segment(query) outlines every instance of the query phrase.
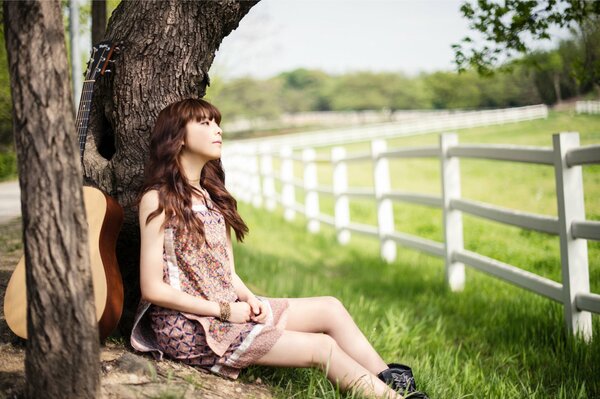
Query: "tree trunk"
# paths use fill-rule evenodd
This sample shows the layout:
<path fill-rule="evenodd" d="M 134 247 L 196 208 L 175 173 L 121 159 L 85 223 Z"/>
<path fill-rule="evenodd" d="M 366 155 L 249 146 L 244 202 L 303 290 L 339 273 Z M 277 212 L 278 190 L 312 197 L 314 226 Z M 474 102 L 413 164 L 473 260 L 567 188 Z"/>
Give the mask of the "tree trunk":
<path fill-rule="evenodd" d="M 3 1 L 4 21 L 13 103 L 13 117 L 21 193 L 28 307 L 27 321 L 28 335 L 25 366 L 28 398 L 96 398 L 99 388 L 99 340 L 94 305 L 86 222 L 82 194 L 81 169 L 79 165 L 65 44 L 60 5 L 58 1 Z"/>
<path fill-rule="evenodd" d="M 562 100 L 561 90 L 560 85 L 560 73 L 558 72 L 554 72 L 553 75 L 553 83 L 556 100 L 556 104 L 561 104 Z"/>
<path fill-rule="evenodd" d="M 92 25 L 91 29 L 92 41 L 92 46 L 98 43 L 103 39 L 106 29 L 106 0 L 92 0 L 92 8 L 91 15 Z"/>
<path fill-rule="evenodd" d="M 144 166 L 148 155 L 150 133 L 159 111 L 167 105 L 184 98 L 204 96 L 209 82 L 208 72 L 221 41 L 238 26 L 240 21 L 258 1 L 138 1 L 122 1 L 110 17 L 105 38 L 120 44 L 120 53 L 112 67 L 112 76 L 99 82 L 96 87 L 85 150 L 84 167 L 86 179 L 117 199 L 124 209 L 125 217 L 117 248 L 117 254 L 123 277 L 125 290 L 124 310 L 120 325 L 122 333 L 128 335 L 131 329 L 133 314 L 139 299 L 139 229 L 135 201 L 142 183 Z"/>

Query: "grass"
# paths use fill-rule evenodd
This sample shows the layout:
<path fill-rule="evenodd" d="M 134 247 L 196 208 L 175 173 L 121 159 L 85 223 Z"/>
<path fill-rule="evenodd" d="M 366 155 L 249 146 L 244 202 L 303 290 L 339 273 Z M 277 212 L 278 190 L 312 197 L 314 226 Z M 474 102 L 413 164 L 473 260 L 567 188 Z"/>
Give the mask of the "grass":
<path fill-rule="evenodd" d="M 360 327 L 386 361 L 408 363 L 414 368 L 419 386 L 434 398 L 492 397 L 515 398 L 600 398 L 600 316 L 593 315 L 595 339 L 590 345 L 571 339 L 564 326 L 562 305 L 468 268 L 465 291 L 458 293 L 449 292 L 444 281 L 444 265 L 441 259 L 400 247 L 395 263 L 387 264 L 380 260 L 377 240 L 355 235 L 348 246 L 339 246 L 334 230 L 325 226 L 317 236 L 306 233 L 305 220 L 301 216 L 291 223 L 283 221 L 280 209 L 273 214 L 241 203 L 241 212 L 251 229 L 246 244 L 235 246 L 236 270 L 257 293 L 273 297 L 293 297 L 333 295 L 342 300 Z M 460 160 L 463 197 L 515 209 L 549 215 L 557 215 L 552 168 L 492 161 Z M 560 257 L 557 237 L 491 222 L 464 215 L 464 239 L 466 248 L 550 278 L 560 282 Z M 552 146 L 551 133 L 561 131 L 579 131 L 583 145 L 600 142 L 600 117 L 551 113 L 549 119 L 507 125 L 458 131 L 460 143 L 500 143 L 545 146 Z M 319 370 L 251 367 L 242 376 L 260 377 L 276 387 L 280 398 L 342 397 Z M 439 164 L 433 160 L 408 160 L 391 163 L 393 189 L 439 194 Z M 394 204 L 396 229 L 441 241 L 441 211 L 419 206 Z M 583 167 L 587 219 L 600 220 L 600 166 Z M 589 242 L 590 282 L 593 292 L 600 292 L 600 244 Z M 352 221 L 375 224 L 374 203 L 369 201 L 351 201 Z M 366 163 L 349 169 L 350 186 L 370 187 L 372 172 Z M 437 136 L 423 136 L 391 141 L 389 147 L 436 144 Z M 330 184 L 331 169 L 319 165 L 319 184 Z M 322 196 L 321 211 L 332 214 L 333 202 Z M 365 145 L 354 144 L 347 152 L 367 150 Z"/>
<path fill-rule="evenodd" d="M 13 149 L 9 149 L 5 150 L 0 145 L 0 182 L 13 179 L 17 177 L 17 163 L 16 154 Z"/>
<path fill-rule="evenodd" d="M 557 216 L 557 211 L 554 175 L 552 166 L 514 163 L 487 160 L 461 159 L 461 189 L 463 198 L 479 201 L 507 208 L 551 216 Z M 465 248 L 536 273 L 560 282 L 560 265 L 559 238 L 553 235 L 526 230 L 470 216 L 465 214 L 463 218 Z M 457 131 L 460 143 L 487 143 L 529 145 L 552 147 L 552 133 L 566 131 L 579 131 L 582 145 L 600 144 L 600 116 L 551 112 L 548 119 L 480 128 L 466 129 Z M 437 195 L 441 195 L 439 161 L 435 159 L 390 160 L 391 185 L 393 190 Z M 395 231 L 413 234 L 439 242 L 443 241 L 442 216 L 441 209 L 396 202 L 394 206 Z M 584 200 L 587 220 L 600 220 L 600 165 L 588 165 L 583 167 L 584 188 Z M 350 199 L 351 221 L 356 222 L 377 225 L 374 200 Z M 348 164 L 349 187 L 372 187 L 372 167 L 370 162 Z M 600 293 L 600 242 L 588 242 L 591 290 Z M 436 145 L 439 136 L 434 134 L 388 140 L 388 149 L 409 146 Z M 330 165 L 318 164 L 319 185 L 331 185 L 332 171 Z M 334 207 L 333 197 L 320 195 L 320 208 L 322 213 L 332 215 Z M 348 152 L 368 151 L 368 142 L 348 145 Z M 295 162 L 295 173 L 298 178 L 302 176 L 302 163 Z M 303 203 L 304 192 L 296 188 L 296 201 Z M 274 161 L 274 169 L 278 171 L 279 163 Z M 276 188 L 280 193 L 280 184 L 276 181 Z"/>
<path fill-rule="evenodd" d="M 345 248 L 337 244 L 334 231 L 328 229 L 316 235 L 306 233 L 303 221 L 285 222 L 279 212 L 273 214 L 241 204 L 241 211 L 252 230 L 246 243 L 235 247 L 236 270 L 256 293 L 273 297 L 337 296 L 343 302 L 359 326 L 386 361 L 408 363 L 414 368 L 419 385 L 433 398 L 490 397 L 517 398 L 587 398 L 600 396 L 600 340 L 596 339 L 588 346 L 570 339 L 565 332 L 561 305 L 471 270 L 467 269 L 467 284 L 463 293 L 449 292 L 444 282 L 442 260 L 410 250 L 399 250 L 397 261 L 389 265 L 380 260 L 377 243 L 358 236 Z M 252 366 L 242 375 L 260 378 L 278 388 L 278 398 L 336 398 L 340 396 L 319 371 L 307 369 L 281 369 Z M 600 330 L 600 323 L 594 318 L 596 335 Z"/>
<path fill-rule="evenodd" d="M 354 234 L 347 247 L 338 244 L 333 230 L 324 226 L 318 235 L 308 234 L 302 216 L 290 223 L 283 220 L 281 210 L 271 213 L 240 203 L 240 211 L 251 230 L 245 243 L 234 247 L 237 272 L 256 294 L 274 297 L 336 296 L 344 303 L 358 325 L 385 361 L 407 363 L 413 367 L 419 387 L 434 398 L 600 398 L 600 317 L 593 316 L 595 339 L 590 345 L 574 340 L 566 333 L 561 305 L 468 268 L 465 290 L 459 293 L 449 292 L 444 281 L 444 265 L 441 259 L 400 247 L 396 262 L 387 265 L 380 259 L 378 241 Z M 501 162 L 461 160 L 463 196 L 525 211 L 556 215 L 556 209 L 551 169 L 529 165 L 513 165 Z M 560 267 L 557 238 L 464 215 L 464 247 L 560 281 Z M 460 143 L 502 143 L 551 146 L 551 132 L 574 130 L 581 132 L 582 144 L 600 143 L 600 117 L 552 113 L 548 119 L 507 125 L 458 131 Z M 241 373 L 240 379 L 250 382 L 258 378 L 275 389 L 278 398 L 351 398 L 336 389 L 319 370 L 252 366 Z M 392 164 L 393 189 L 439 194 L 439 174 L 437 162 L 430 160 L 408 160 Z M 441 241 L 441 211 L 417 206 L 395 204 L 396 229 Z M 587 219 L 600 220 L 600 167 L 584 167 Z M 590 241 L 589 250 L 591 287 L 594 292 L 600 292 L 600 245 Z M 355 221 L 375 223 L 373 202 L 352 200 L 352 217 Z M 369 186 L 371 170 L 363 164 L 349 171 L 351 186 Z M 432 135 L 389 141 L 389 147 L 435 144 L 438 137 Z M 9 252 L 15 250 L 16 241 L 0 234 L 0 244 Z M 330 170 L 319 166 L 320 184 L 330 184 Z M 323 197 L 322 210 L 331 214 L 333 204 Z M 167 391 L 161 397 L 179 397 L 180 393 Z M 347 151 L 367 149 L 356 144 Z"/>

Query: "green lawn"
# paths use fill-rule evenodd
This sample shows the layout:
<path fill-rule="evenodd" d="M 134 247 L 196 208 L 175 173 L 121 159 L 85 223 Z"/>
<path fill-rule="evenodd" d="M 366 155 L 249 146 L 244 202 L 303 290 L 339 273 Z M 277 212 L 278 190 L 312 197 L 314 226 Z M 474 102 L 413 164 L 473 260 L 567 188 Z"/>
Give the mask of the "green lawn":
<path fill-rule="evenodd" d="M 240 203 L 240 210 L 251 229 L 245 244 L 235 246 L 236 270 L 256 293 L 274 297 L 295 297 L 333 295 L 341 299 L 360 327 L 387 362 L 398 361 L 413 365 L 420 386 L 434 398 L 474 397 L 479 398 L 591 398 L 600 396 L 600 340 L 596 339 L 590 346 L 571 341 L 565 334 L 561 305 L 467 268 L 467 283 L 464 292 L 454 294 L 445 287 L 443 276 L 443 262 L 437 258 L 400 248 L 397 261 L 389 265 L 380 260 L 377 243 L 369 238 L 355 237 L 349 246 L 342 247 L 337 244 L 333 230 L 327 229 L 316 235 L 307 234 L 302 219 L 289 223 L 284 221 L 280 212 L 270 213 Z M 279 369 L 254 366 L 244 372 L 244 379 L 258 376 L 281 389 L 281 398 L 339 397 L 320 371 L 305 369 Z M 600 322 L 595 315 L 594 326 L 596 337 L 600 334 Z"/>
<path fill-rule="evenodd" d="M 465 291 L 458 293 L 449 292 L 443 280 L 443 260 L 398 246 L 398 260 L 389 265 L 380 260 L 377 240 L 355 234 L 347 247 L 337 244 L 334 231 L 325 225 L 317 236 L 306 233 L 304 217 L 300 216 L 291 224 L 282 219 L 280 208 L 275 214 L 240 203 L 240 211 L 250 227 L 250 234 L 245 244 L 235 246 L 236 268 L 248 285 L 261 295 L 291 297 L 333 295 L 341 299 L 362 329 L 387 362 L 406 362 L 414 367 L 419 385 L 434 398 L 549 398 L 600 398 L 600 318 L 594 314 L 595 341 L 588 345 L 572 341 L 564 329 L 562 305 L 468 268 Z M 460 160 L 463 197 L 512 208 L 556 216 L 553 168 L 492 161 Z M 528 231 L 464 215 L 465 248 L 560 281 L 560 267 L 557 237 Z M 600 117 L 552 113 L 548 119 L 507 125 L 458 131 L 460 143 L 497 143 L 552 146 L 551 133 L 561 131 L 580 131 L 582 144 L 600 143 Z M 242 377 L 257 376 L 280 388 L 281 398 L 339 397 L 320 371 L 305 369 L 283 369 L 252 367 Z M 392 161 L 393 189 L 439 194 L 439 163 L 433 160 Z M 396 229 L 441 241 L 441 211 L 420 206 L 395 204 Z M 585 194 L 587 219 L 600 220 L 600 166 L 584 167 Z M 600 292 L 600 244 L 589 242 L 591 291 Z M 374 204 L 368 201 L 351 201 L 352 221 L 375 224 Z M 351 167 L 351 186 L 370 186 L 372 172 L 368 163 Z M 436 144 L 437 135 L 391 140 L 388 147 Z M 330 184 L 331 169 L 319 166 L 320 184 Z M 332 213 L 332 201 L 322 196 L 322 211 Z M 348 152 L 369 149 L 363 144 L 353 144 Z"/>
<path fill-rule="evenodd" d="M 460 159 L 462 197 L 517 210 L 552 216 L 557 215 L 554 173 L 551 166 L 470 159 Z M 558 236 L 526 230 L 466 215 L 463 216 L 465 248 L 559 281 L 561 273 Z M 582 145 L 600 144 L 600 116 L 581 116 L 553 112 L 548 119 L 481 128 L 466 129 L 457 131 L 460 143 L 486 143 L 530 145 L 552 147 L 552 132 L 579 131 Z M 393 190 L 440 195 L 440 182 L 439 161 L 435 159 L 405 159 L 390 161 L 390 172 Z M 394 203 L 394 215 L 396 230 L 416 235 L 441 242 L 443 238 L 442 211 L 438 209 L 403 203 Z M 585 206 L 587 220 L 600 220 L 600 165 L 583 166 Z M 350 199 L 351 221 L 376 225 L 375 201 Z M 372 187 L 372 166 L 370 162 L 348 164 L 349 187 Z M 600 293 L 600 242 L 589 242 L 591 287 L 593 292 Z M 407 146 L 435 145 L 439 139 L 437 134 L 389 140 L 388 148 Z M 325 164 L 318 164 L 319 184 L 331 185 L 332 168 Z M 320 195 L 321 212 L 332 215 L 334 202 L 332 196 Z M 347 152 L 366 151 L 369 147 L 369 143 L 358 143 L 348 146 Z M 296 177 L 302 177 L 301 162 L 295 162 Z M 302 190 L 296 189 L 297 202 L 304 202 Z M 279 163 L 274 161 L 274 168 L 278 171 Z M 276 188 L 280 193 L 280 184 L 276 183 Z"/>

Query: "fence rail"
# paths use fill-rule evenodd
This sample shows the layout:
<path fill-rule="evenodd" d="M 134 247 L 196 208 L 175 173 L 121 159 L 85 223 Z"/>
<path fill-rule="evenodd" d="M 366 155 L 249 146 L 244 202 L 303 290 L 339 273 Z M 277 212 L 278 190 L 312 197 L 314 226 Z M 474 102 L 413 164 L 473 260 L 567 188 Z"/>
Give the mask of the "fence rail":
<path fill-rule="evenodd" d="M 268 209 L 274 209 L 276 202 L 282 205 L 286 219 L 291 219 L 299 212 L 306 217 L 309 232 L 318 232 L 321 222 L 336 228 L 338 241 L 342 244 L 348 243 L 352 232 L 379 238 L 382 258 L 389 262 L 395 260 L 397 243 L 445 259 L 445 277 L 451 289 L 457 291 L 464 287 L 466 265 L 553 300 L 563 303 L 567 328 L 587 340 L 592 338 L 592 325 L 591 312 L 600 313 L 600 295 L 590 292 L 588 262 L 587 240 L 600 240 L 600 222 L 586 220 L 583 199 L 582 165 L 600 164 L 600 145 L 580 147 L 578 133 L 553 134 L 553 148 L 540 147 L 493 145 L 459 145 L 457 134 L 440 134 L 438 146 L 388 149 L 383 139 L 372 140 L 370 153 L 347 154 L 344 147 L 333 147 L 329 159 L 333 169 L 332 187 L 318 184 L 316 162 L 323 162 L 323 157 L 317 157 L 314 148 L 304 148 L 299 156 L 295 156 L 291 146 L 284 146 L 276 156 L 270 152 L 258 153 L 247 150 L 229 154 L 224 165 L 228 175 L 228 188 L 241 199 L 259 205 L 265 202 Z M 546 165 L 553 166 L 557 197 L 558 217 L 513 210 L 461 197 L 459 158 L 474 158 Z M 560 236 L 562 283 L 543 277 L 509 264 L 464 249 L 462 217 L 463 213 L 509 225 Z M 439 158 L 441 170 L 441 196 L 391 190 L 389 158 Z M 444 242 L 439 242 L 414 235 L 395 231 L 392 203 L 396 201 L 423 205 L 443 209 Z M 349 203 L 350 197 L 372 199 L 376 202 L 378 222 L 376 226 L 351 222 Z M 373 187 L 348 187 L 347 163 L 372 161 L 374 174 Z M 319 194 L 333 195 L 334 201 L 334 215 L 320 213 Z M 302 162 L 303 179 L 295 179 L 293 172 L 293 160 Z M 280 157 L 281 169 L 280 174 L 273 173 L 272 160 L 274 156 Z M 304 203 L 296 203 L 295 188 L 302 188 L 304 195 Z M 274 179 L 281 181 L 281 194 L 275 191 Z"/>
<path fill-rule="evenodd" d="M 576 113 L 581 113 L 596 114 L 600 113 L 600 101 L 577 101 L 576 104 Z"/>
<path fill-rule="evenodd" d="M 369 140 L 445 131 L 455 129 L 510 123 L 536 119 L 547 118 L 548 114 L 548 107 L 542 104 L 529 106 L 502 109 L 471 111 L 458 111 L 445 114 L 441 116 L 426 116 L 400 122 L 384 123 L 340 129 L 329 129 L 296 134 L 282 135 L 270 138 L 262 138 L 239 140 L 229 145 L 231 152 L 239 152 L 250 147 L 261 147 L 261 153 L 270 153 L 275 157 L 278 149 L 284 146 L 295 148 L 302 148 L 309 147 L 313 148 L 367 141 Z"/>

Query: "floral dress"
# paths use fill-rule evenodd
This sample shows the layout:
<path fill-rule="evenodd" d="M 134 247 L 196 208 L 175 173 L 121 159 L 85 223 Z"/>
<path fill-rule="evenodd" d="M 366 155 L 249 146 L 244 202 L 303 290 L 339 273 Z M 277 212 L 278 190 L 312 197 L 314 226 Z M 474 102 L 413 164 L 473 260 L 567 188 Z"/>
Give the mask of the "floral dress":
<path fill-rule="evenodd" d="M 266 304 L 269 315 L 265 323 L 231 323 L 214 317 L 191 314 L 161 307 L 142 300 L 139 305 L 132 330 L 131 344 L 137 351 L 150 352 L 159 360 L 165 355 L 191 365 L 199 366 L 219 375 L 236 379 L 242 369 L 252 364 L 270 350 L 284 331 L 289 303 L 286 298 L 271 298 L 256 296 Z M 203 221 L 207 245 L 185 231 L 180 231 L 174 226 L 167 224 L 165 230 L 163 257 L 163 280 L 176 289 L 215 302 L 221 301 L 234 302 L 238 300 L 233 285 L 227 249 L 226 227 L 224 217 L 210 200 L 209 193 L 201 189 L 206 199 L 205 204 L 195 204 L 191 210 Z"/>

